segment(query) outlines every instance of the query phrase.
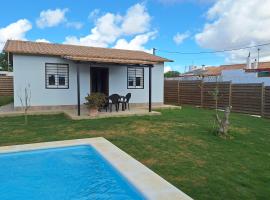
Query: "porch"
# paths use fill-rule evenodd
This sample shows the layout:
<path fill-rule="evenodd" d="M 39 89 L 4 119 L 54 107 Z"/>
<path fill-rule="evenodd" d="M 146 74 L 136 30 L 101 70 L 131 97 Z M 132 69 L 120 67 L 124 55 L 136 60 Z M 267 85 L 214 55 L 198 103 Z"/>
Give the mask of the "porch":
<path fill-rule="evenodd" d="M 71 106 L 39 107 L 34 107 L 28 111 L 28 115 L 45 115 L 64 114 L 69 118 L 73 120 L 94 119 L 104 118 L 117 117 L 142 116 L 147 116 L 160 115 L 161 113 L 157 111 L 155 111 L 149 112 L 148 108 L 144 106 L 137 106 L 131 105 L 131 109 L 129 110 L 122 111 L 122 110 L 110 112 L 103 111 L 99 112 L 97 116 L 93 117 L 89 116 L 89 110 L 85 105 L 81 106 L 81 112 L 79 117 L 77 111 L 78 111 L 76 106 L 70 107 Z M 23 110 L 19 109 L 14 109 L 14 108 L 13 104 L 9 104 L 4 106 L 0 107 L 0 117 L 19 116 L 23 116 L 24 114 Z M 182 108 L 178 106 L 166 105 L 153 105 L 153 109 L 167 109 L 169 108 L 174 109 L 180 109 Z"/>

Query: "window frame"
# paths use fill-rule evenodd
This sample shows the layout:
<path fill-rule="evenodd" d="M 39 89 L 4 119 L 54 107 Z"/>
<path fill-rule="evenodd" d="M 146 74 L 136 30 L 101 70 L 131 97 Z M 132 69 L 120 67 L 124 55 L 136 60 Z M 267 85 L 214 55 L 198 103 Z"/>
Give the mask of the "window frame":
<path fill-rule="evenodd" d="M 144 67 L 128 66 L 127 69 L 127 89 L 144 89 L 145 79 Z M 138 69 L 142 69 L 142 75 L 143 83 L 142 87 L 137 87 L 136 84 L 136 70 Z M 135 69 L 135 86 L 129 86 L 129 69 Z"/>
<path fill-rule="evenodd" d="M 45 63 L 45 89 L 69 89 L 69 79 L 70 81 L 69 74 L 69 64 L 65 63 Z M 57 85 L 54 85 L 50 86 L 48 81 L 48 84 L 47 81 L 47 77 L 49 74 L 47 70 L 48 65 L 55 65 L 56 67 L 57 73 L 53 74 L 51 74 L 55 76 L 55 82 L 58 83 Z M 67 85 L 59 85 L 59 80 L 57 79 L 59 79 L 59 75 L 61 75 L 61 73 L 58 73 L 58 66 L 65 66 L 67 69 L 67 76 L 65 77 L 67 80 Z"/>

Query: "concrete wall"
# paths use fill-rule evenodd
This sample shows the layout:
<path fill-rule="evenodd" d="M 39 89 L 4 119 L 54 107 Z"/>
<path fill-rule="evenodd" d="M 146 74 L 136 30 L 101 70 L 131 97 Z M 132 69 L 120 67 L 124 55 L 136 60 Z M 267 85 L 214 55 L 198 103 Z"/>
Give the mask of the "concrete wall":
<path fill-rule="evenodd" d="M 48 106 L 71 105 L 77 105 L 77 93 L 76 70 L 76 66 L 74 62 L 63 59 L 57 57 L 39 56 L 15 55 L 13 57 L 14 81 L 14 104 L 16 108 L 21 106 L 19 96 L 23 96 L 23 90 L 29 83 L 31 88 L 31 106 Z M 123 95 L 129 92 L 132 93 L 131 103 L 148 103 L 148 68 L 145 68 L 144 73 L 144 89 L 127 89 L 127 66 L 97 65 L 101 67 L 109 67 L 109 94 L 117 93 Z M 45 89 L 45 63 L 64 63 L 69 64 L 69 89 Z M 164 80 L 163 76 L 164 64 L 158 64 L 152 70 L 152 102 L 157 103 L 163 103 L 163 88 Z M 90 64 L 80 64 L 81 90 L 81 102 L 84 103 L 85 101 L 84 97 L 90 92 Z"/>
<path fill-rule="evenodd" d="M 253 72 L 248 73 L 243 70 L 239 69 L 240 70 L 226 70 L 222 71 L 221 78 L 222 76 L 222 81 L 232 81 L 232 83 L 264 83 L 266 87 L 267 86 L 270 86 L 270 77 L 257 77 L 257 73 L 251 73 Z"/>

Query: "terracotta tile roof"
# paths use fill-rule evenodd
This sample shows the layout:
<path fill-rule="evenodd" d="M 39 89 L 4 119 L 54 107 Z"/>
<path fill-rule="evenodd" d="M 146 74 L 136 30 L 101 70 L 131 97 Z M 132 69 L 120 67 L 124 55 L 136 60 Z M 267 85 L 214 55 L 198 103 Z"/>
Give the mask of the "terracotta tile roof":
<path fill-rule="evenodd" d="M 216 76 L 221 75 L 222 71 L 227 70 L 231 70 L 244 69 L 246 68 L 246 64 L 233 64 L 229 65 L 223 65 L 216 67 L 206 67 L 204 71 L 203 70 L 202 75 L 209 76 Z M 261 62 L 259 64 L 259 68 L 257 69 L 270 69 L 270 62 Z M 253 71 L 248 69 L 245 71 Z M 256 72 L 256 69 L 255 70 Z"/>
<path fill-rule="evenodd" d="M 173 62 L 171 60 L 157 56 L 141 51 L 126 50 L 107 48 L 92 47 L 72 45 L 58 44 L 54 44 L 38 42 L 34 42 L 14 40 L 8 40 L 5 45 L 4 50 L 5 52 L 9 52 L 19 54 L 32 54 L 36 55 L 59 56 L 68 59 L 78 61 L 87 61 L 109 63 L 136 64 L 153 64 L 167 62 Z"/>

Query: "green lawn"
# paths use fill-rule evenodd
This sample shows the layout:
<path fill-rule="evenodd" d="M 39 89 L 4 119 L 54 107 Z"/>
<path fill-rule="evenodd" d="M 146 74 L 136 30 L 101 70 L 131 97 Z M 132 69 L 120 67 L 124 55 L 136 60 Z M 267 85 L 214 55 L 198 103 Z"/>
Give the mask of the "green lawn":
<path fill-rule="evenodd" d="M 23 117 L 0 118 L 0 146 L 7 145 L 38 142 L 80 138 L 102 136 L 106 138 L 119 147 L 143 163 L 170 182 L 195 199 L 269 199 L 270 195 L 270 120 L 257 118 L 244 115 L 236 114 L 231 114 L 231 131 L 232 139 L 228 140 L 223 139 L 214 135 L 212 129 L 212 121 L 213 111 L 196 108 L 185 107 L 181 110 L 163 110 L 161 116 L 130 117 L 128 118 L 113 118 L 92 120 L 72 121 L 64 117 L 64 115 L 42 116 L 29 116 L 29 126 L 23 126 L 24 121 Z"/>
<path fill-rule="evenodd" d="M 13 101 L 13 97 L 9 96 L 0 96 L 0 106 L 1 106 L 11 103 Z"/>

